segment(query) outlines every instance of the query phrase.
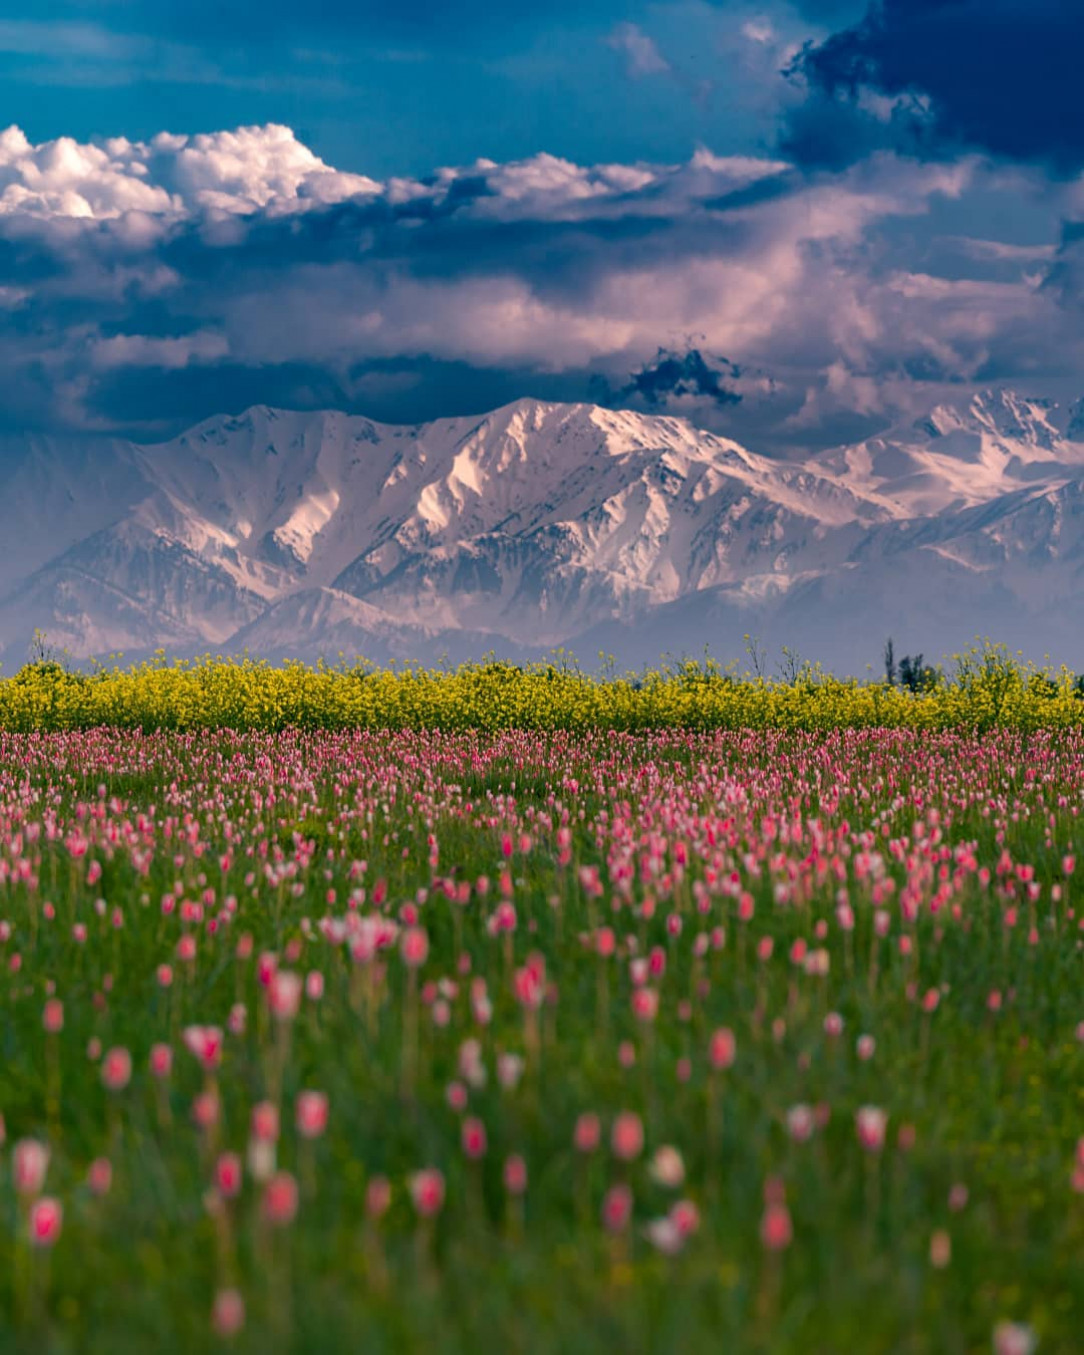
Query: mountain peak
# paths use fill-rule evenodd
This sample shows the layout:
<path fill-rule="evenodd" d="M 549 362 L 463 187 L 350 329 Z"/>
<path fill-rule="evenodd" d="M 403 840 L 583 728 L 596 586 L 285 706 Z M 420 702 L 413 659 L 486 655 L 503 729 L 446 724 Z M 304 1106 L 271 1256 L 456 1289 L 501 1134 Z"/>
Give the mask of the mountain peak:
<path fill-rule="evenodd" d="M 959 432 L 983 434 L 1045 450 L 1052 450 L 1062 437 L 1051 416 L 1056 408 L 1055 402 L 1044 398 L 1023 396 L 1009 388 L 992 388 L 973 394 L 965 404 L 946 403 L 936 407 L 927 417 L 916 424 L 916 428 L 932 439 L 946 437 Z"/>

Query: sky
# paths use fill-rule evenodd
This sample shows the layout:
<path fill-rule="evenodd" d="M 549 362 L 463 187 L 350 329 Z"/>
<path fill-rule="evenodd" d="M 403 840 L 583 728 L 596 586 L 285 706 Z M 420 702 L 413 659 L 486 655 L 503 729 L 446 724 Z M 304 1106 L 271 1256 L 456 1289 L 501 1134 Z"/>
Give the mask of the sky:
<path fill-rule="evenodd" d="M 1084 129 L 1075 94 L 1084 9 L 1076 0 L 562 0 L 497 7 L 482 0 L 37 0 L 0 6 L 0 432 L 96 433 L 152 440 L 250 404 L 347 409 L 397 423 L 482 411 L 527 394 L 676 413 L 781 456 L 870 435 L 976 388 L 1003 384 L 1068 402 L 1084 394 Z"/>

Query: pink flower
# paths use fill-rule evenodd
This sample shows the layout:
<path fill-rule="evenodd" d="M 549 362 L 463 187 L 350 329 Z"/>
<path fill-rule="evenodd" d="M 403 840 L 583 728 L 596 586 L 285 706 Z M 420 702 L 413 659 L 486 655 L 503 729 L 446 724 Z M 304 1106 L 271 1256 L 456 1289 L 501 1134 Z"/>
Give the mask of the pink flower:
<path fill-rule="evenodd" d="M 627 1228 L 632 1214 L 633 1200 L 631 1189 L 625 1184 L 617 1184 L 610 1188 L 604 1198 L 602 1209 L 602 1221 L 606 1230 L 612 1233 L 620 1233 Z"/>
<path fill-rule="evenodd" d="M 33 1139 L 21 1139 L 14 1144 L 12 1169 L 15 1188 L 19 1194 L 33 1196 L 38 1195 L 42 1189 L 50 1158 L 50 1150 L 47 1145 Z"/>
<path fill-rule="evenodd" d="M 303 987 L 303 981 L 300 975 L 288 970 L 276 970 L 270 979 L 268 986 L 268 1001 L 270 1009 L 275 1018 L 282 1022 L 293 1020 L 299 1010 Z"/>
<path fill-rule="evenodd" d="M 209 1128 L 218 1121 L 220 1109 L 219 1099 L 217 1093 L 211 1089 L 197 1095 L 194 1099 L 192 1105 L 192 1119 L 198 1127 L 205 1130 Z"/>
<path fill-rule="evenodd" d="M 1032 1355 L 1037 1343 L 1034 1330 L 1023 1324 L 1004 1321 L 997 1324 L 993 1333 L 993 1347 L 994 1355 Z"/>
<path fill-rule="evenodd" d="M 524 1068 L 524 1060 L 518 1055 L 506 1052 L 498 1055 L 497 1062 L 498 1081 L 503 1088 L 512 1089 L 517 1085 Z"/>
<path fill-rule="evenodd" d="M 690 1200 L 678 1200 L 672 1207 L 669 1214 L 670 1219 L 683 1237 L 687 1237 L 698 1231 L 700 1224 L 700 1217 L 698 1207 Z"/>
<path fill-rule="evenodd" d="M 215 1180 L 220 1195 L 224 1198 L 234 1198 L 240 1194 L 243 1180 L 243 1170 L 240 1157 L 236 1153 L 227 1152 L 220 1155 L 215 1166 Z"/>
<path fill-rule="evenodd" d="M 763 1245 L 770 1251 L 781 1251 L 789 1247 L 793 1237 L 793 1231 L 790 1213 L 785 1203 L 781 1201 L 775 1201 L 767 1204 L 761 1223 L 760 1234 Z"/>
<path fill-rule="evenodd" d="M 856 1113 L 855 1121 L 858 1138 L 861 1145 L 867 1152 L 880 1152 L 884 1145 L 888 1114 L 881 1108 L 870 1106 L 863 1106 Z"/>
<path fill-rule="evenodd" d="M 574 1144 L 577 1151 L 585 1154 L 593 1152 L 597 1149 L 601 1136 L 601 1125 L 598 1115 L 592 1112 L 585 1112 L 578 1117 L 574 1131 Z"/>
<path fill-rule="evenodd" d="M 951 1238 L 947 1230 L 937 1230 L 931 1235 L 929 1251 L 930 1264 L 936 1269 L 943 1269 L 948 1266 L 951 1259 Z"/>
<path fill-rule="evenodd" d="M 260 1141 L 272 1142 L 278 1139 L 280 1131 L 280 1121 L 278 1108 L 272 1103 L 268 1101 L 258 1102 L 253 1108 L 251 1116 L 251 1131 L 254 1138 Z"/>
<path fill-rule="evenodd" d="M 614 1155 L 623 1161 L 630 1161 L 639 1156 L 643 1148 L 644 1136 L 642 1121 L 637 1113 L 626 1111 L 620 1113 L 614 1121 L 611 1138 L 611 1145 Z"/>
<path fill-rule="evenodd" d="M 372 1219 L 377 1220 L 385 1214 L 391 1202 L 391 1187 L 388 1179 L 380 1174 L 371 1178 L 366 1187 L 365 1204 L 366 1213 Z"/>
<path fill-rule="evenodd" d="M 645 1022 L 655 1021 L 658 1010 L 659 1000 L 657 991 L 649 987 L 642 987 L 634 990 L 632 997 L 632 1006 L 634 1014 L 641 1020 Z"/>
<path fill-rule="evenodd" d="M 29 1217 L 29 1230 L 30 1240 L 33 1246 L 42 1248 L 54 1246 L 60 1235 L 63 1222 L 63 1208 L 60 1202 L 52 1197 L 41 1197 L 31 1207 Z"/>
<path fill-rule="evenodd" d="M 191 1053 L 200 1060 L 206 1070 L 210 1071 L 220 1064 L 223 1044 L 223 1034 L 220 1028 L 212 1026 L 190 1025 L 183 1030 L 184 1043 Z"/>
<path fill-rule="evenodd" d="M 172 1066 L 172 1050 L 169 1045 L 162 1043 L 157 1043 L 151 1047 L 149 1062 L 152 1075 L 159 1079 L 165 1079 L 170 1075 Z"/>
<path fill-rule="evenodd" d="M 477 1160 L 484 1156 L 487 1150 L 487 1138 L 485 1126 L 482 1121 L 474 1117 L 469 1117 L 463 1123 L 461 1133 L 462 1148 L 466 1156 L 473 1160 Z"/>
<path fill-rule="evenodd" d="M 429 943 L 427 934 L 423 927 L 414 926 L 406 929 L 402 935 L 401 952 L 404 963 L 410 968 L 416 969 L 422 966 L 428 957 Z"/>
<path fill-rule="evenodd" d="M 329 1113 L 328 1096 L 321 1091 L 305 1090 L 298 1095 L 296 1107 L 296 1122 L 299 1133 L 307 1139 L 314 1139 L 323 1135 L 327 1128 Z"/>
<path fill-rule="evenodd" d="M 100 1197 L 106 1195 L 111 1188 L 113 1172 L 110 1160 L 104 1157 L 99 1157 L 90 1163 L 87 1174 L 87 1182 L 90 1189 L 93 1194 Z"/>
<path fill-rule="evenodd" d="M 412 1201 L 418 1214 L 426 1218 L 433 1217 L 440 1212 L 444 1202 L 445 1186 L 442 1173 L 437 1168 L 425 1168 L 414 1174 L 410 1179 L 409 1185 Z"/>
<path fill-rule="evenodd" d="M 812 1136 L 815 1126 L 815 1116 L 813 1110 L 807 1104 L 796 1104 L 786 1112 L 786 1122 L 789 1135 L 796 1142 L 805 1142 Z"/>
<path fill-rule="evenodd" d="M 526 1191 L 528 1178 L 526 1163 L 521 1155 L 510 1155 L 505 1162 L 503 1172 L 504 1185 L 509 1194 L 517 1196 L 521 1195 Z"/>
<path fill-rule="evenodd" d="M 130 1081 L 132 1069 L 131 1055 L 126 1048 L 116 1047 L 109 1050 L 102 1061 L 101 1074 L 102 1081 L 108 1090 L 115 1091 L 123 1090 Z"/>
<path fill-rule="evenodd" d="M 43 1028 L 50 1033 L 58 1033 L 63 1029 L 64 1021 L 64 1009 L 63 1004 L 58 998 L 52 998 L 45 1002 L 43 1013 Z"/>
<path fill-rule="evenodd" d="M 245 1307 L 243 1299 L 239 1291 L 233 1288 L 228 1288 L 216 1292 L 212 1310 L 212 1327 L 217 1336 L 228 1337 L 235 1335 L 243 1328 L 245 1320 Z"/>
<path fill-rule="evenodd" d="M 296 1180 L 289 1172 L 281 1171 L 273 1175 L 264 1188 L 263 1203 L 263 1213 L 266 1220 L 274 1226 L 285 1226 L 292 1222 L 296 1216 L 298 1205 L 298 1188 Z"/>
<path fill-rule="evenodd" d="M 720 1028 L 712 1034 L 709 1045 L 709 1059 L 713 1068 L 717 1070 L 727 1070 L 733 1065 L 736 1055 L 736 1041 L 733 1031 L 728 1028 Z"/>

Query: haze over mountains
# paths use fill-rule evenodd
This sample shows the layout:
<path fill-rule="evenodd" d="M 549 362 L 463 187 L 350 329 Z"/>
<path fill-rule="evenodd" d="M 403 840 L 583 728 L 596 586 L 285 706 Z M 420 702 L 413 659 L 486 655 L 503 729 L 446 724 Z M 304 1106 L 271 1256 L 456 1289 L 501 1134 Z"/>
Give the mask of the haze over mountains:
<path fill-rule="evenodd" d="M 216 417 L 163 444 L 39 436 L 9 437 L 0 452 L 0 654 L 9 673 L 23 661 L 35 627 L 76 656 L 249 651 L 272 658 L 363 655 L 373 660 L 479 657 L 489 649 L 523 659 L 563 644 L 591 667 L 600 648 L 635 666 L 668 653 L 740 657 L 747 631 L 846 673 L 877 667 L 885 638 L 932 659 L 982 633 L 1084 668 L 1084 417 L 1007 391 L 991 391 L 865 442 L 792 461 L 769 459 L 675 418 L 523 399 L 483 416 L 398 428 L 335 412 L 299 413 L 256 407 L 237 417 Z"/>

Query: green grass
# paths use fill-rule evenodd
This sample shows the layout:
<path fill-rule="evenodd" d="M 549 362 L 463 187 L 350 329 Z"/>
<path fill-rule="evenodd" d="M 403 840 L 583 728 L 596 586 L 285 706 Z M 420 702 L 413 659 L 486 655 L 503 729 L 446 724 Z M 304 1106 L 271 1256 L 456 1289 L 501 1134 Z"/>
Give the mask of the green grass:
<path fill-rule="evenodd" d="M 987 1350 L 999 1321 L 1028 1323 L 1043 1354 L 1074 1355 L 1084 1328 L 1084 1195 L 1072 1189 L 1074 1155 L 1084 1130 L 1084 933 L 1064 855 L 1081 849 L 1084 737 L 1078 732 L 913 735 L 907 732 L 610 735 L 140 734 L 102 732 L 0 738 L 0 952 L 0 1103 L 8 1140 L 0 1152 L 0 1351 L 39 1355 L 245 1351 L 747 1352 L 751 1355 L 964 1355 Z M 446 1026 L 419 1000 L 415 1063 L 412 980 L 394 944 L 378 977 L 320 934 L 323 917 L 399 916 L 416 894 L 430 949 L 417 984 L 452 980 Z M 209 1211 L 216 1154 L 247 1151 L 252 1105 L 271 1095 L 283 1109 L 277 1160 L 302 1186 L 297 1220 L 276 1231 L 261 1219 L 261 1188 L 248 1169 L 241 1198 Z M 10 1169 L 14 1141 L 33 1135 L 52 1147 L 45 1191 L 64 1203 L 64 1229 L 54 1249 L 32 1251 Z M 477 1039 L 488 1077 L 467 1096 L 489 1137 L 483 1162 L 466 1161 L 448 1096 L 466 1039 Z M 326 992 L 286 1026 L 274 1022 L 256 968 L 266 950 L 286 969 L 323 974 Z M 181 1040 L 189 1023 L 223 1025 L 238 1002 L 248 1013 L 243 1033 L 227 1033 L 221 1067 L 206 1075 Z M 661 1255 L 643 1232 L 680 1197 L 697 1204 L 701 1226 L 676 1256 Z M 785 1252 L 769 1253 L 759 1240 L 766 1182 L 781 1178 L 795 1235 Z M 556 990 L 532 1023 L 516 1000 L 512 972 L 538 953 Z M 631 958 L 664 953 L 656 1022 L 633 1015 Z M 447 1201 L 431 1229 L 417 1220 L 408 1177 L 429 1164 L 445 1173 Z M 304 1087 L 327 1092 L 329 1131 L 308 1143 L 293 1128 L 294 1101 Z M 642 1116 L 646 1150 L 631 1164 L 614 1159 L 607 1136 L 620 1110 Z M 210 1330 L 214 1293 L 230 1285 L 245 1297 L 245 1328 L 228 1342 Z M 88 1043 L 130 1049 L 135 1073 L 125 1090 L 108 1092 Z M 621 1181 L 633 1186 L 633 1226 L 616 1239 L 599 1222 L 605 1190 Z M 853 1117 L 867 1103 L 890 1113 L 883 1153 L 862 1152 Z M 798 1103 L 828 1106 L 831 1118 L 804 1144 L 787 1135 L 785 1112 Z M 647 1164 L 662 1144 L 679 1148 L 687 1176 L 680 1190 L 654 1183 Z M 602 1117 L 603 1146 L 588 1158 L 573 1149 L 574 1123 L 585 1110 Z M 530 1175 L 521 1213 L 501 1182 L 506 1155 L 522 1153 Z M 379 1174 L 391 1180 L 392 1206 L 378 1224 L 366 1220 L 366 1187 Z M 222 1101 L 212 1133 L 192 1124 L 192 1100 L 212 1082 Z M 489 930 L 507 868 L 517 925 L 507 939 Z M 710 1068 L 710 1035 L 724 1025 L 737 1035 L 734 1067 Z M 794 942 L 829 952 L 829 973 L 818 978 L 790 957 Z M 146 1067 L 152 1044 L 174 1047 L 173 1076 L 159 1085 Z M 211 890 L 201 922 L 161 909 L 164 894 L 194 902 Z M 102 1155 L 114 1166 L 110 1193 L 92 1196 L 85 1172 Z M 41 1015 L 51 989 L 64 1003 L 64 1031 L 47 1037 Z M 493 1019 L 480 1026 L 472 1013 L 471 978 L 485 979 Z M 526 1058 L 518 1086 L 499 1085 L 499 1053 Z M 601 926 L 615 929 L 619 955 L 602 960 L 595 942 Z M 931 1236 L 950 1234 L 950 1264 L 930 1264 Z M 468 902 L 447 901 L 441 880 L 471 883 Z M 181 935 L 197 937 L 195 961 L 177 960 Z M 853 932 L 841 926 L 839 889 L 855 912 Z M 868 1062 L 855 1051 L 861 1033 L 877 1040 Z M 842 1036 L 825 1034 L 826 1013 L 843 1017 Z M 948 1194 L 962 1183 L 968 1203 L 954 1212 Z M 282 882 L 265 878 L 265 863 L 292 870 Z M 1017 867 L 1034 870 L 1033 900 Z"/>

